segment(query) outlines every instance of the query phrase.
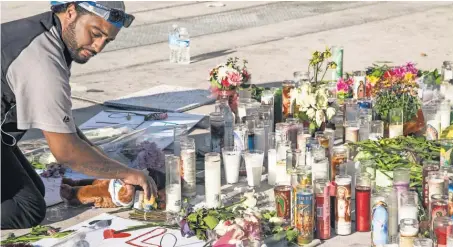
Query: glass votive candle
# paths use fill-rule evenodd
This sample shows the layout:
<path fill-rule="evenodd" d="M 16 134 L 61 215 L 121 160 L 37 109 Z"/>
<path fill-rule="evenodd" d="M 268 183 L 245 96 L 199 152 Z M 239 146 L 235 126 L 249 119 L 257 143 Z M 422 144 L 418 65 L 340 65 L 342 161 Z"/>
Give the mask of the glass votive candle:
<path fill-rule="evenodd" d="M 239 171 L 241 160 L 241 151 L 237 149 L 233 146 L 229 147 L 224 147 L 222 150 L 223 161 L 225 174 L 226 178 L 226 182 L 230 184 L 234 184 L 238 182 L 239 178 Z"/>
<path fill-rule="evenodd" d="M 402 108 L 395 108 L 389 110 L 389 138 L 393 138 L 404 135 L 404 112 Z"/>
<path fill-rule="evenodd" d="M 369 139 L 372 140 L 376 141 L 383 138 L 384 136 L 384 122 L 380 120 L 374 120 L 370 122 L 370 130 Z"/>
<path fill-rule="evenodd" d="M 405 191 L 407 192 L 402 192 L 400 198 L 400 208 L 398 212 L 398 222 L 400 222 L 404 219 L 412 219 L 417 220 L 418 214 L 418 199 L 417 201 L 418 196 L 416 192 L 412 191 Z"/>
<path fill-rule="evenodd" d="M 400 236 L 399 247 L 412 247 L 414 243 L 414 241 L 418 234 L 419 230 L 419 224 L 417 219 L 409 219 L 405 218 L 400 221 Z"/>
<path fill-rule="evenodd" d="M 261 183 L 262 172 L 264 159 L 264 151 L 260 150 L 248 150 L 244 152 L 244 159 L 246 167 L 247 175 L 247 181 L 249 186 L 252 187 L 260 187 Z"/>
<path fill-rule="evenodd" d="M 359 126 L 359 122 L 345 122 L 345 140 L 347 144 L 349 142 L 354 143 L 359 141 L 359 131 L 360 127 Z"/>
<path fill-rule="evenodd" d="M 424 162 L 423 160 L 422 176 L 423 182 L 422 180 L 422 185 L 423 195 L 422 193 L 423 203 L 424 207 L 427 208 L 429 207 L 429 202 L 430 198 L 428 190 L 428 176 L 430 172 L 438 171 L 439 169 L 439 165 L 437 161 L 429 160 L 425 160 Z"/>

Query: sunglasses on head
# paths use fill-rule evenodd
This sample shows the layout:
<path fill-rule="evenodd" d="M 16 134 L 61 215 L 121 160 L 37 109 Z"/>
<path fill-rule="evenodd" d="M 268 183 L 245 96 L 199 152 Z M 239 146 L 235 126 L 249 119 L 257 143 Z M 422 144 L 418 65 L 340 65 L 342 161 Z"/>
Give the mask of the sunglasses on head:
<path fill-rule="evenodd" d="M 108 16 L 107 21 L 114 23 L 118 23 L 127 28 L 131 25 L 135 18 L 133 15 L 128 14 L 121 10 L 117 9 L 108 8 L 102 5 L 89 1 L 82 1 L 83 3 L 87 3 L 92 6 L 96 8 L 98 8 L 108 12 Z"/>

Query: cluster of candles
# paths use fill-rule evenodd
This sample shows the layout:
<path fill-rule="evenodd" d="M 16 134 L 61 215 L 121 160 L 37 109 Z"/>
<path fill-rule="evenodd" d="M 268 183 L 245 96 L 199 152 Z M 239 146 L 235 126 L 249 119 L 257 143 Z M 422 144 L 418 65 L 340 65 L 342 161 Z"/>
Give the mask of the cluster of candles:
<path fill-rule="evenodd" d="M 293 83 L 284 83 L 282 94 L 282 123 L 276 115 L 274 104 L 276 88 L 263 91 L 260 103 L 252 98 L 248 90 L 240 91 L 237 113 L 230 108 L 227 96 L 217 101 L 215 111 L 210 114 L 210 152 L 205 154 L 205 206 L 215 208 L 221 206 L 221 170 L 223 165 L 226 182 L 230 184 L 239 183 L 239 176 L 246 176 L 248 186 L 253 189 L 261 186 L 263 174 L 267 173 L 267 183 L 274 187 L 274 192 L 277 215 L 299 230 L 298 243 L 302 245 L 309 243 L 315 238 L 323 240 L 331 238 L 333 228 L 337 235 L 350 235 L 353 231 L 353 223 L 355 218 L 355 230 L 361 232 L 371 232 L 371 246 L 384 246 L 446 246 L 448 240 L 453 240 L 453 199 L 453 183 L 448 197 L 450 181 L 448 177 L 453 176 L 453 168 L 443 165 L 452 162 L 425 161 L 423 168 L 423 198 L 421 203 L 416 192 L 409 188 L 410 170 L 398 167 L 393 173 L 393 188 L 376 188 L 376 166 L 373 160 L 363 160 L 357 163 L 351 161 L 353 151 L 345 145 L 334 146 L 334 142 L 348 143 L 371 139 L 376 140 L 385 137 L 391 138 L 403 135 L 403 109 L 390 109 L 388 133 L 384 133 L 384 121 L 376 119 L 371 100 L 361 97 L 346 99 L 334 118 L 324 130 L 311 135 L 306 125 L 293 118 L 296 106 L 290 92 L 298 87 Z M 192 197 L 196 195 L 196 152 L 194 139 L 187 136 L 187 126 L 179 125 L 175 127 L 174 154 L 166 155 L 167 211 L 177 213 L 181 208 L 181 196 Z M 419 231 L 418 213 L 419 207 L 425 207 L 429 215 L 431 239 L 417 238 Z M 448 101 L 440 105 L 426 107 L 426 112 L 435 111 L 434 120 L 445 120 Z M 298 82 L 305 83 L 308 78 L 295 73 Z M 356 73 L 357 81 L 364 77 L 363 73 Z M 445 128 L 445 124 L 440 124 L 440 129 Z M 429 116 L 426 121 L 433 121 Z"/>

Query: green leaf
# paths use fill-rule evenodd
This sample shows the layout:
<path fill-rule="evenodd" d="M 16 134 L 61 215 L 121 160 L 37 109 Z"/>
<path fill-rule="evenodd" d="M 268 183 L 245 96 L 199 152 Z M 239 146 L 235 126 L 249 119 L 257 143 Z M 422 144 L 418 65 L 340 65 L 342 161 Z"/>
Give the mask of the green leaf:
<path fill-rule="evenodd" d="M 203 219 L 203 220 L 211 230 L 215 228 L 218 225 L 219 221 L 218 219 L 213 216 L 209 215 L 207 216 Z"/>
<path fill-rule="evenodd" d="M 188 214 L 187 220 L 190 222 L 196 223 L 197 221 L 197 217 L 198 215 L 193 213 L 189 215 Z"/>

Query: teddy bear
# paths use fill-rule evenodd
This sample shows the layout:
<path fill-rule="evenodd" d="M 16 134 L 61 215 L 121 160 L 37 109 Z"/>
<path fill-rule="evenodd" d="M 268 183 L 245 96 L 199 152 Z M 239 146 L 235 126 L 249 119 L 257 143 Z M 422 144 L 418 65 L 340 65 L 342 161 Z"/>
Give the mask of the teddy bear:
<path fill-rule="evenodd" d="M 117 179 L 89 179 L 75 180 L 68 178 L 62 178 L 62 182 L 60 188 L 60 195 L 64 202 L 70 205 L 89 205 L 94 204 L 95 207 L 102 208 L 129 207 L 133 206 L 136 191 L 142 189 L 138 186 L 128 185 Z M 156 202 L 158 208 L 162 208 L 162 202 L 165 202 L 165 174 L 155 169 L 147 168 L 148 174 L 156 183 L 158 191 L 158 198 L 152 197 L 149 203 L 153 204 Z"/>

